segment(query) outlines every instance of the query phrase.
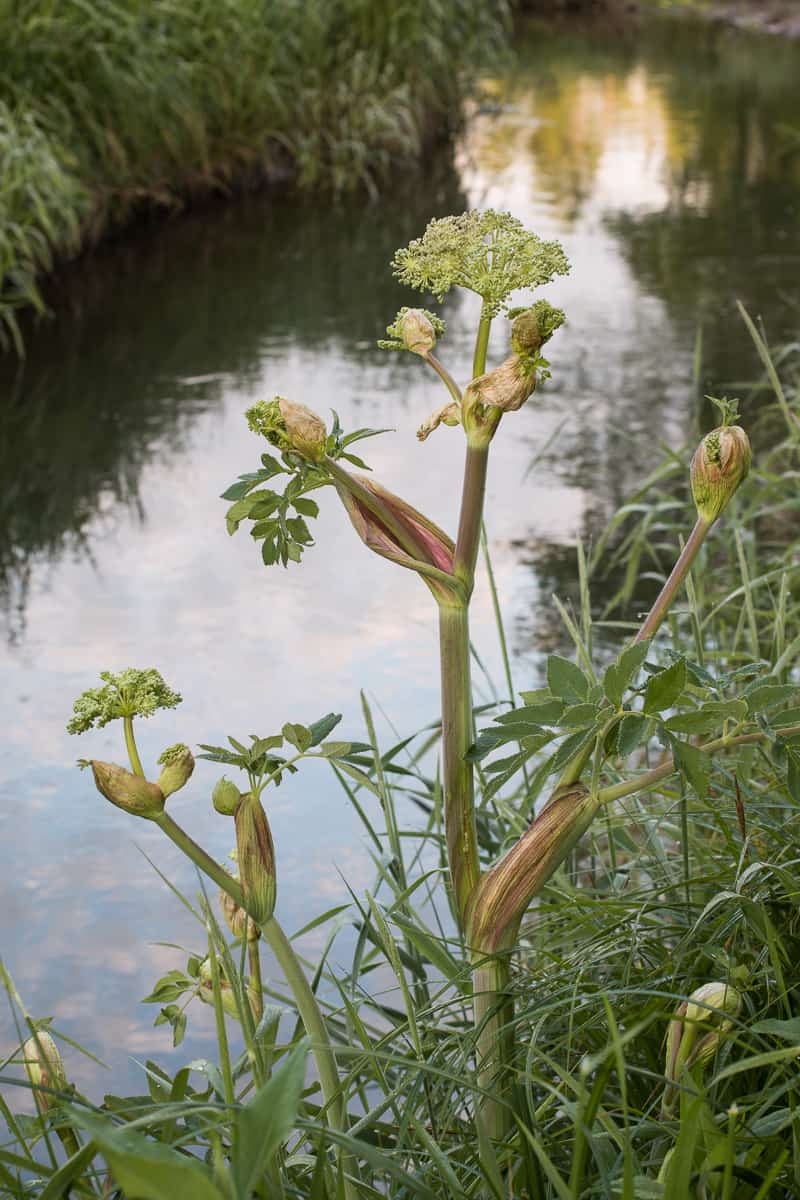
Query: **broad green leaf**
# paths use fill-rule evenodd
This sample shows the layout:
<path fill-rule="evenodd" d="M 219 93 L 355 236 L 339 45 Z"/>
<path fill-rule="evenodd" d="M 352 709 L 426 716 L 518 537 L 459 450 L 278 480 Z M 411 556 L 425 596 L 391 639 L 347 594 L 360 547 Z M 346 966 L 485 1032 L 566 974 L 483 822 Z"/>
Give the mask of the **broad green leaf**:
<path fill-rule="evenodd" d="M 352 752 L 352 743 L 344 742 L 325 742 L 320 747 L 320 752 L 324 757 L 334 759 L 343 758 Z"/>
<path fill-rule="evenodd" d="M 669 667 L 651 676 L 647 682 L 644 701 L 644 711 L 649 714 L 657 713 L 674 705 L 684 689 L 686 682 L 686 665 L 684 659 L 679 659 Z"/>
<path fill-rule="evenodd" d="M 304 1039 L 294 1046 L 273 1076 L 262 1086 L 253 1098 L 236 1116 L 236 1134 L 232 1168 L 232 1176 L 238 1200 L 249 1200 L 265 1169 L 272 1157 L 293 1129 L 304 1085 L 305 1065 L 309 1047 L 308 1039 Z"/>
<path fill-rule="evenodd" d="M 594 704 L 583 703 L 574 705 L 567 708 L 562 715 L 558 723 L 560 728 L 582 728 L 596 723 L 600 707 Z"/>
<path fill-rule="evenodd" d="M 603 690 L 608 699 L 617 706 L 621 705 L 625 692 L 635 679 L 645 660 L 650 644 L 650 640 L 645 640 L 627 648 L 620 656 L 617 662 L 610 665 L 604 676 L 603 683 Z"/>
<path fill-rule="evenodd" d="M 761 713 L 773 705 L 778 704 L 797 696 L 800 690 L 796 685 L 785 684 L 761 684 L 745 694 L 744 698 L 747 703 L 749 711 L 753 714 Z"/>
<path fill-rule="evenodd" d="M 319 505 L 314 501 L 307 498 L 299 498 L 292 501 L 292 506 L 297 512 L 303 516 L 313 518 L 317 517 L 319 513 Z"/>
<path fill-rule="evenodd" d="M 564 702 L 556 698 L 549 697 L 543 700 L 529 703 L 524 706 L 498 716 L 496 720 L 499 724 L 514 723 L 529 723 L 535 725 L 551 725 L 557 722 L 563 713 L 565 706 Z M 536 693 L 527 693 L 523 696 L 532 696 Z"/>
<path fill-rule="evenodd" d="M 550 691 L 556 696 L 569 703 L 578 703 L 585 700 L 589 687 L 589 681 L 577 665 L 564 657 L 557 655 L 550 655 L 547 661 L 547 678 Z"/>
<path fill-rule="evenodd" d="M 286 723 L 281 730 L 284 738 L 302 754 L 312 745 L 312 732 L 306 727 L 299 724 Z"/>
<path fill-rule="evenodd" d="M 225 1200 L 224 1196 L 214 1183 L 208 1171 L 196 1158 L 181 1153 L 132 1129 L 116 1127 L 84 1109 L 74 1113 L 77 1123 L 86 1129 L 111 1169 L 115 1183 L 129 1200 Z"/>
<path fill-rule="evenodd" d="M 616 752 L 623 757 L 630 755 L 638 746 L 644 737 L 648 722 L 643 715 L 636 713 L 630 713 L 621 718 L 618 728 Z"/>
<path fill-rule="evenodd" d="M 328 714 L 309 725 L 308 730 L 311 735 L 311 746 L 316 746 L 325 739 L 340 722 L 342 718 L 341 714 L 333 713 Z"/>
<path fill-rule="evenodd" d="M 795 707 L 769 717 L 769 723 L 773 729 L 778 729 L 800 724 L 800 707 Z"/>
<path fill-rule="evenodd" d="M 693 712 L 677 714 L 665 722 L 666 728 L 673 732 L 689 734 L 714 732 L 720 728 L 726 720 L 743 721 L 747 715 L 747 706 L 744 700 L 732 700 L 728 701 L 709 701 Z"/>
<path fill-rule="evenodd" d="M 707 794 L 712 764 L 712 760 L 708 754 L 700 749 L 688 743 L 672 739 L 672 747 L 676 764 L 686 777 L 700 800 L 704 799 Z"/>

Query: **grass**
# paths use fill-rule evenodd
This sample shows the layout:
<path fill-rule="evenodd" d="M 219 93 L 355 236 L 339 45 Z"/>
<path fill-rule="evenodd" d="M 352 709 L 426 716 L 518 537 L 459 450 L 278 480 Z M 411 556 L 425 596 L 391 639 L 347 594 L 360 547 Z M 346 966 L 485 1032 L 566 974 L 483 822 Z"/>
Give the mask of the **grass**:
<path fill-rule="evenodd" d="M 217 1006 L 220 1062 L 183 1067 L 172 1077 L 150 1062 L 143 1096 L 107 1098 L 102 1106 L 61 1091 L 46 1116 L 22 1117 L 2 1100 L 9 1138 L 0 1151 L 0 1195 L 17 1198 L 102 1194 L 117 1197 L 230 1196 L 339 1197 L 346 1172 L 352 1197 L 526 1196 L 543 1200 L 587 1200 L 591 1197 L 683 1197 L 762 1200 L 796 1196 L 800 1160 L 795 1145 L 800 986 L 800 858 L 797 853 L 798 784 L 777 753 L 750 742 L 725 755 L 702 798 L 684 783 L 669 780 L 611 806 L 548 884 L 529 912 L 511 972 L 518 1049 L 503 1101 L 513 1107 L 514 1129 L 501 1143 L 476 1136 L 471 1116 L 476 1102 L 469 959 L 441 883 L 443 847 L 440 785 L 430 758 L 436 729 L 382 748 L 365 702 L 366 740 L 338 779 L 364 823 L 375 871 L 372 889 L 317 918 L 331 933 L 312 978 L 332 1038 L 351 1125 L 344 1134 L 329 1127 L 316 1084 L 303 1090 L 304 1040 L 282 986 L 267 985 L 263 1017 L 255 1027 L 249 1005 L 244 946 L 228 937 L 208 897 L 186 898 L 198 921 L 197 945 L 183 965 L 158 982 L 151 997 L 177 1036 L 196 996 Z M 682 610 L 671 616 L 660 653 L 679 652 L 718 681 L 746 678 L 761 666 L 772 684 L 797 683 L 799 600 L 791 598 L 798 561 L 800 354 L 796 344 L 772 355 L 751 323 L 766 368 L 745 397 L 756 454 L 754 477 L 743 486 L 707 546 Z M 691 512 L 684 455 L 669 454 L 590 555 L 579 554 L 580 611 L 563 610 L 567 629 L 588 665 L 592 631 L 606 644 L 621 632 L 617 611 L 634 593 L 636 578 L 625 576 L 614 607 L 598 618 L 590 600 L 593 580 L 635 556 L 638 573 L 664 573 Z M 665 1044 L 670 1018 L 696 987 L 714 982 L 736 988 L 742 1000 L 723 1037 L 712 1006 L 700 1028 L 711 1035 L 711 1057 L 682 1077 L 666 1107 Z M 490 861 L 525 828 L 531 808 L 548 789 L 534 759 L 503 788 L 487 790 L 478 825 L 482 860 Z M 329 966 L 339 935 L 344 920 L 351 931 L 349 967 Z M 6 978 L 22 1041 L 36 1025 Z M 632 759 L 642 771 L 660 760 L 659 744 L 648 741 Z M 67 1159 L 56 1143 L 67 1122 L 83 1142 Z M 422 816 L 414 826 L 400 827 L 397 802 L 411 799 Z M 3 1083 L 19 1085 L 18 1048 L 1 1067 Z"/>
<path fill-rule="evenodd" d="M 20 307 L 44 308 L 38 280 L 54 262 L 146 210 L 176 208 L 193 196 L 290 175 L 304 188 L 344 191 L 359 187 L 374 193 L 391 173 L 414 167 L 432 138 L 446 134 L 459 119 L 461 98 L 474 84 L 478 65 L 498 48 L 504 31 L 505 5 L 452 0 L 431 0 L 424 8 L 407 0 L 308 0 L 153 0 L 62 0 L 0 0 L 0 42 L 3 46 L 0 101 L 0 342 L 23 349 L 17 314 Z"/>

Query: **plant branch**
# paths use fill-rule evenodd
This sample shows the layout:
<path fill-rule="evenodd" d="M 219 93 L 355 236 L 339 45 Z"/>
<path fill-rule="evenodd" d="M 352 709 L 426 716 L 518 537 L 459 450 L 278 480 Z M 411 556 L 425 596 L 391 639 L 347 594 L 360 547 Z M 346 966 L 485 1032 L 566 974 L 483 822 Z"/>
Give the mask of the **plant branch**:
<path fill-rule="evenodd" d="M 698 516 L 694 527 L 669 576 L 640 629 L 634 639 L 634 644 L 653 637 L 663 621 L 707 534 L 713 524 Z"/>
<path fill-rule="evenodd" d="M 455 403 L 460 405 L 462 397 L 462 393 L 453 377 L 431 350 L 421 356 L 430 365 L 443 381 L 451 397 Z"/>
<path fill-rule="evenodd" d="M 135 739 L 133 727 L 133 717 L 123 717 L 123 724 L 126 747 L 133 773 L 142 778 L 146 777 L 145 776 Z"/>
<path fill-rule="evenodd" d="M 471 594 L 474 584 L 474 576 L 480 541 L 488 463 L 489 445 L 471 445 L 468 441 L 465 462 L 462 497 L 454 562 L 454 571 L 465 587 L 467 595 Z"/>

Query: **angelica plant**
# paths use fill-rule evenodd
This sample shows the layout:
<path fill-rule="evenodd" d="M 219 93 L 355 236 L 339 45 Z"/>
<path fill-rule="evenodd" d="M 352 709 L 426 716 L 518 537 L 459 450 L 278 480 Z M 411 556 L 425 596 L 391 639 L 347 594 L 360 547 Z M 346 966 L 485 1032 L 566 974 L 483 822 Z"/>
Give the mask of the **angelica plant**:
<path fill-rule="evenodd" d="M 526 404 L 539 403 L 551 366 L 543 352 L 566 318 L 547 298 L 531 298 L 520 308 L 513 293 L 544 287 L 569 269 L 562 246 L 540 239 L 509 214 L 487 211 L 432 221 L 423 235 L 396 254 L 393 267 L 400 281 L 441 298 L 453 287 L 474 291 L 481 299 L 472 364 L 462 375 L 440 354 L 446 326 L 435 312 L 405 305 L 389 324 L 382 346 L 434 371 L 445 391 L 442 406 L 419 425 L 421 442 L 441 428 L 462 431 L 464 460 L 459 518 L 454 535 L 371 476 L 352 446 L 382 431 L 360 429 L 345 435 L 335 412 L 330 426 L 300 398 L 259 400 L 245 413 L 249 428 L 269 444 L 257 469 L 242 475 L 224 492 L 230 534 L 247 522 L 266 566 L 296 564 L 314 543 L 309 524 L 319 512 L 317 496 L 336 496 L 363 545 L 389 562 L 415 572 L 433 597 L 439 622 L 441 702 L 441 780 L 447 889 L 454 921 L 471 965 L 477 1094 L 475 1114 L 481 1144 L 507 1143 L 513 1135 L 515 1020 L 509 985 L 511 962 L 526 911 L 602 811 L 627 796 L 642 795 L 674 775 L 704 799 L 718 758 L 736 746 L 757 745 L 769 754 L 791 793 L 800 801 L 797 687 L 769 682 L 760 663 L 714 675 L 683 653 L 660 651 L 657 636 L 706 538 L 749 474 L 750 444 L 730 402 L 722 402 L 722 424 L 700 442 L 690 469 L 697 521 L 654 605 L 613 661 L 598 669 L 585 649 L 580 664 L 554 654 L 547 661 L 546 686 L 522 694 L 522 702 L 476 734 L 470 670 L 469 613 L 480 541 L 487 474 L 493 440 Z M 367 780 L 358 745 L 326 741 L 338 720 L 334 713 L 309 726 L 287 723 L 275 734 L 220 746 L 201 745 L 201 756 L 242 773 L 242 787 L 224 776 L 213 789 L 213 807 L 234 820 L 239 874 L 237 878 L 213 861 L 167 814 L 165 800 L 191 776 L 191 753 L 182 743 L 163 753 L 159 778 L 147 780 L 133 740 L 133 719 L 176 704 L 178 698 L 153 671 L 104 675 L 105 687 L 88 692 L 76 704 L 73 733 L 121 717 L 131 769 L 92 762 L 97 788 L 113 803 L 155 823 L 221 888 L 236 929 L 261 931 L 278 958 L 314 1049 L 330 1127 L 343 1136 L 351 1122 L 331 1038 L 308 980 L 276 918 L 278 854 L 270 831 L 266 795 L 304 760 L 318 757 Z M 476 774 L 480 764 L 484 806 L 521 772 L 525 772 L 518 836 L 501 837 L 504 853 L 487 855 L 478 838 Z M 487 364 L 489 332 L 496 319 L 505 319 L 509 352 L 498 365 Z M 221 1015 L 225 980 L 210 951 L 206 977 L 187 986 L 212 988 Z M 258 939 L 243 932 L 251 960 L 251 995 L 257 975 Z M 657 743 L 663 748 L 656 766 L 640 764 L 636 756 Z M 407 997 L 403 957 L 386 950 Z M 380 927 L 381 944 L 389 946 L 373 897 L 364 908 Z M 419 968 L 419 946 L 409 943 L 408 962 Z M 350 1163 L 344 1173 L 345 1192 L 355 1186 Z M 412 1028 L 418 1053 L 423 1052 L 419 1028 Z M 375 772 L 385 769 L 376 751 Z M 250 1021 L 252 1005 L 238 1015 Z"/>

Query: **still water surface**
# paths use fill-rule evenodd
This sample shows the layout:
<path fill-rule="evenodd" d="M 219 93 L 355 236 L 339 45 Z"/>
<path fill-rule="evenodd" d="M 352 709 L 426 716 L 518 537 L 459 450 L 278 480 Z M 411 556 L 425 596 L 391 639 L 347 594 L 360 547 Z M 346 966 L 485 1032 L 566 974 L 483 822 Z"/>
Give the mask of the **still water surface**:
<path fill-rule="evenodd" d="M 564 241 L 573 272 L 546 292 L 569 316 L 552 345 L 553 379 L 530 406 L 506 419 L 494 446 L 487 522 L 519 688 L 534 685 L 543 655 L 562 639 L 550 595 L 571 596 L 576 538 L 589 538 L 646 472 L 661 443 L 677 445 L 705 414 L 697 398 L 754 376 L 757 363 L 733 309 L 737 297 L 762 316 L 773 342 L 795 334 L 800 296 L 800 49 L 705 27 L 669 25 L 637 31 L 532 32 L 508 76 L 489 83 L 493 100 L 472 122 L 455 158 L 394 189 L 381 206 L 313 204 L 259 197 L 141 231 L 70 269 L 58 295 L 58 320 L 33 333 L 24 370 L 1 365 L 0 655 L 2 659 L 2 953 L 30 1009 L 89 1046 L 113 1068 L 110 1074 L 72 1058 L 69 1072 L 93 1094 L 142 1088 L 139 1062 L 152 1055 L 168 1064 L 210 1051 L 211 1011 L 200 1007 L 176 1056 L 152 1009 L 138 1005 L 158 975 L 184 961 L 165 941 L 199 950 L 204 937 L 148 865 L 142 850 L 183 890 L 194 890 L 193 872 L 153 829 L 109 807 L 74 766 L 76 757 L 122 758 L 114 726 L 76 740 L 63 732 L 73 699 L 104 668 L 154 664 L 185 697 L 182 707 L 140 726 L 140 750 L 150 764 L 165 745 L 272 733 L 286 720 L 309 722 L 332 709 L 344 713 L 341 736 L 362 736 L 359 689 L 366 690 L 385 740 L 430 722 L 437 713 L 435 615 L 428 593 L 414 576 L 362 551 L 334 497 L 324 494 L 317 540 L 301 568 L 265 570 L 246 532 L 228 539 L 218 494 L 238 473 L 256 467 L 260 448 L 241 417 L 252 399 L 279 393 L 340 414 L 344 426 L 393 426 L 397 433 L 363 445 L 377 477 L 453 530 L 462 447 L 457 431 L 443 429 L 421 447 L 413 431 L 443 398 L 420 362 L 381 353 L 374 344 L 400 304 L 419 301 L 396 285 L 387 268 L 393 249 L 420 233 L 430 217 L 476 205 L 510 209 L 543 236 Z M 357 821 L 332 777 L 313 764 L 270 798 L 279 867 L 279 916 L 291 931 L 372 880 L 373 868 Z M 199 763 L 192 784 L 170 801 L 173 814 L 220 859 L 231 847 L 231 830 L 208 804 L 217 768 Z M 462 380 L 470 358 L 475 306 L 463 298 L 446 302 L 443 356 Z M 474 604 L 474 640 L 498 687 L 502 673 L 487 587 L 481 580 Z M 697 328 L 703 329 L 702 387 L 692 383 Z M 312 958 L 325 934 L 317 930 L 303 944 Z M 11 1022 L 1 1019 L 2 1044 L 14 1044 Z M 506 351 L 498 328 L 492 352 Z M 493 693 L 479 676 L 481 699 Z"/>

